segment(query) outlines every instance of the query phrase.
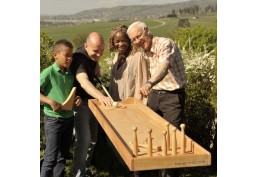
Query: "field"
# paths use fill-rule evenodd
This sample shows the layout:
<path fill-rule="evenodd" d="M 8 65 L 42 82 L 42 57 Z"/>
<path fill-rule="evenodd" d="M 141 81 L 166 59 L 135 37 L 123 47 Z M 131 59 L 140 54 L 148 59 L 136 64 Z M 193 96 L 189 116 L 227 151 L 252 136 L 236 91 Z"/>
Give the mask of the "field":
<path fill-rule="evenodd" d="M 100 32 L 103 36 L 106 42 L 108 41 L 108 37 L 113 26 L 114 26 L 121 23 L 126 25 L 130 25 L 130 24 L 135 21 L 121 21 L 117 22 L 109 22 L 91 23 L 87 23 L 79 25 L 70 26 L 56 27 L 42 27 L 40 28 L 40 32 L 44 32 L 45 33 L 55 41 L 62 38 L 65 38 L 72 41 L 78 34 L 82 34 L 84 33 L 88 34 L 93 31 Z M 179 18 L 161 18 L 157 19 L 149 19 L 143 20 L 147 25 L 150 29 L 151 33 L 157 36 L 164 37 L 169 37 L 169 36 L 172 32 L 178 28 L 177 26 Z M 192 17 L 188 17 L 191 27 L 194 27 L 199 25 L 205 27 L 217 27 L 217 16 L 201 16 L 197 19 L 193 19 Z M 105 49 L 105 52 L 102 58 L 105 58 L 110 55 L 109 51 Z"/>

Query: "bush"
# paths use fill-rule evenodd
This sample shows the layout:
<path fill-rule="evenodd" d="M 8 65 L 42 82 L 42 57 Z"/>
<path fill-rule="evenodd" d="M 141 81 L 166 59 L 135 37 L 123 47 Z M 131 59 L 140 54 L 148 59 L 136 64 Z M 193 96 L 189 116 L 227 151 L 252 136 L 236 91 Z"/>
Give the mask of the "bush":
<path fill-rule="evenodd" d="M 186 40 L 186 44 L 182 47 L 180 47 L 182 55 L 184 59 L 185 68 L 186 70 L 188 83 L 186 88 L 187 98 L 186 96 L 185 114 L 186 134 L 199 144 L 212 153 L 212 166 L 211 170 L 216 171 L 217 166 L 216 162 L 217 152 L 217 139 L 216 141 L 217 133 L 217 108 L 216 104 L 217 98 L 216 83 L 216 48 L 211 48 L 205 45 L 202 48 L 202 45 L 193 45 Z M 195 38 L 192 41 L 192 36 L 189 36 L 189 41 L 199 44 L 207 40 L 199 38 Z M 186 34 L 191 34 L 193 33 L 190 29 L 186 31 Z M 186 39 L 177 38 L 178 41 L 183 41 Z M 208 46 L 216 46 L 215 42 Z M 215 33 L 207 35 L 214 37 L 212 34 L 216 36 Z M 182 31 L 180 36 L 184 36 L 183 33 L 185 30 Z M 193 29 L 194 31 L 197 29 Z"/>
<path fill-rule="evenodd" d="M 78 48 L 81 44 L 85 43 L 86 39 L 88 35 L 87 33 L 81 33 L 73 37 L 72 41 L 74 46 L 74 49 Z"/>
<path fill-rule="evenodd" d="M 186 27 L 190 27 L 190 23 L 188 19 L 179 19 L 178 23 L 178 27 L 185 28 Z"/>
<path fill-rule="evenodd" d="M 40 71 L 44 70 L 45 68 L 49 66 L 53 63 L 52 56 L 52 49 L 54 42 L 53 40 L 44 33 L 41 33 L 40 36 Z"/>
<path fill-rule="evenodd" d="M 174 14 L 169 14 L 168 13 L 167 18 L 176 18 L 177 16 L 177 15 L 173 13 Z"/>
<path fill-rule="evenodd" d="M 44 33 L 41 33 L 40 36 L 40 71 L 44 70 L 46 68 L 52 64 L 53 63 L 52 54 L 52 49 L 54 42 L 51 38 Z M 43 158 L 45 146 L 45 139 L 44 130 L 43 115 L 44 115 L 42 109 L 40 109 L 40 158 Z"/>
<path fill-rule="evenodd" d="M 216 28 L 206 28 L 199 26 L 198 26 L 194 28 L 181 28 L 176 31 L 173 32 L 173 34 L 170 34 L 171 38 L 176 40 L 176 42 L 180 45 L 184 45 L 185 50 L 190 50 L 190 46 L 193 51 L 200 51 L 202 52 L 206 50 L 208 52 L 209 52 L 215 49 L 217 44 L 217 32 Z"/>

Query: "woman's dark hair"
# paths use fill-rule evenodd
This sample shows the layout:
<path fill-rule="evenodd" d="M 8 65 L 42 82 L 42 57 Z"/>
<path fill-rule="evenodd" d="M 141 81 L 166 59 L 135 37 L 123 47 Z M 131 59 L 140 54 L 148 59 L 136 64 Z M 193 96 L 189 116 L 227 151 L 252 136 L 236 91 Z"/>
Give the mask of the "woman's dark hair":
<path fill-rule="evenodd" d="M 116 49 L 114 45 L 114 37 L 116 33 L 120 32 L 126 34 L 126 36 L 129 42 L 129 50 L 133 49 L 132 48 L 131 43 L 131 41 L 128 35 L 127 36 L 127 31 L 128 27 L 127 26 L 122 24 L 119 24 L 113 27 L 109 37 L 108 46 L 109 51 L 112 52 L 116 51 Z"/>

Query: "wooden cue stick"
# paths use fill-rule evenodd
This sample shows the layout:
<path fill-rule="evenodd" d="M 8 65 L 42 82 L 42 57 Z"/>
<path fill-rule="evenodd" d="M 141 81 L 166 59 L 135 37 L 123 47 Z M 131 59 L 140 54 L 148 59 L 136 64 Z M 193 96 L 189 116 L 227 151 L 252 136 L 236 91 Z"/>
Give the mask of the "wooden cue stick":
<path fill-rule="evenodd" d="M 96 79 L 100 84 L 105 92 L 111 100 L 113 103 L 114 101 L 106 89 L 102 82 L 98 77 L 94 75 Z"/>
<path fill-rule="evenodd" d="M 101 84 L 102 87 L 108 96 L 112 101 L 113 103 L 114 101 L 104 86 L 104 85 Z"/>

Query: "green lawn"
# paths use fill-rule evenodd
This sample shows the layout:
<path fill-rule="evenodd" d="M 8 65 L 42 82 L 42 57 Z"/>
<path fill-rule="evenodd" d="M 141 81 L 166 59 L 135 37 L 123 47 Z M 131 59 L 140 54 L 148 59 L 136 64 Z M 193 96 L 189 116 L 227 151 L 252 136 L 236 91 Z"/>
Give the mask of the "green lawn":
<path fill-rule="evenodd" d="M 107 44 L 108 38 L 112 28 L 114 26 L 121 23 L 126 25 L 128 26 L 135 21 L 121 21 L 119 22 L 108 22 L 92 23 L 88 23 L 77 25 L 72 26 L 52 27 L 42 27 L 40 28 L 40 32 L 44 32 L 45 33 L 55 41 L 60 39 L 65 38 L 71 41 L 78 35 L 81 34 L 89 34 L 89 33 L 94 31 L 98 32 L 102 34 L 105 40 L 106 45 Z M 143 20 L 148 26 L 150 29 L 151 33 L 157 36 L 164 37 L 170 37 L 174 30 L 178 28 L 177 26 L 179 18 L 161 18 L 159 19 L 149 19 Z M 205 27 L 216 27 L 217 25 L 217 16 L 201 16 L 197 19 L 193 19 L 192 17 L 187 17 L 189 20 L 191 27 L 194 27 L 198 25 Z M 105 58 L 110 57 L 110 52 L 107 50 L 105 50 L 103 55 L 102 58 Z M 162 24 L 162 22 L 165 22 L 165 25 L 156 28 L 156 26 L 158 26 Z M 102 65 L 104 60 L 100 60 L 100 64 Z M 185 17 L 179 17 L 182 18 L 187 18 Z"/>
<path fill-rule="evenodd" d="M 67 38 L 65 39 L 71 40 L 77 35 L 83 33 L 87 33 L 87 34 L 93 31 L 96 31 L 101 33 L 104 37 L 105 41 L 107 41 L 108 37 L 113 26 L 118 25 L 116 24 L 122 23 L 126 25 L 130 25 L 133 21 L 123 21 L 119 22 L 108 22 L 92 23 L 88 23 L 77 25 L 72 26 L 54 27 L 41 27 L 39 31 L 44 32 L 48 35 L 55 41 L 62 38 Z M 168 32 L 170 32 L 177 29 L 178 18 L 162 18 L 158 19 L 149 19 L 143 20 L 148 26 L 149 27 L 152 34 L 159 36 L 168 37 Z M 199 25 L 206 27 L 216 27 L 217 25 L 217 16 L 202 16 L 197 19 L 193 19 L 189 17 L 188 18 L 192 28 L 193 27 Z M 167 24 L 158 28 L 151 28 L 160 25 L 161 23 L 157 21 L 163 21 Z"/>

